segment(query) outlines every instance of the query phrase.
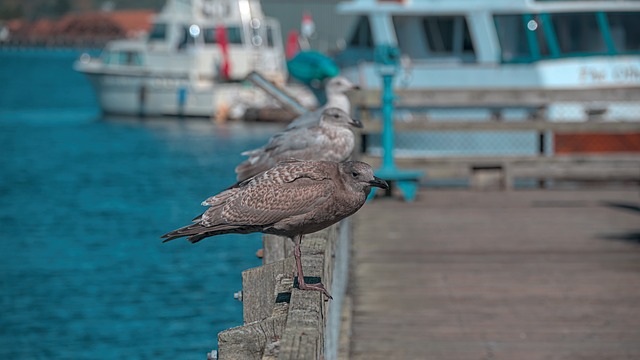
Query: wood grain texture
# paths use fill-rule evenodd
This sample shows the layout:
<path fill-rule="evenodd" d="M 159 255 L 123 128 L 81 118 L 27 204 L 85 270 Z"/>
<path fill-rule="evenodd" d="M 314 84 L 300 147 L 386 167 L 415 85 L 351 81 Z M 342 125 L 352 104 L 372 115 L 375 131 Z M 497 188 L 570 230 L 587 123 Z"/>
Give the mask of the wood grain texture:
<path fill-rule="evenodd" d="M 401 203 L 392 199 L 376 199 L 356 215 L 352 283 L 353 306 L 350 350 L 352 359 L 640 359 L 640 247 L 637 242 L 640 213 L 633 206 L 640 207 L 637 187 L 619 190 L 490 192 L 454 191 L 424 191 L 415 203 Z"/>
<path fill-rule="evenodd" d="M 544 106 L 553 102 L 579 102 L 636 101 L 640 96 L 640 86 L 624 88 L 604 88 L 596 89 L 592 88 L 574 89 L 547 89 L 541 90 L 520 88 L 506 89 L 430 89 L 408 90 L 398 89 L 395 93 L 396 97 L 395 104 L 399 107 L 462 107 L 495 106 L 499 107 L 520 106 Z M 361 90 L 350 95 L 352 106 L 370 108 L 380 107 L 381 97 L 381 90 Z"/>
<path fill-rule="evenodd" d="M 281 315 L 276 317 L 270 317 L 266 319 L 226 330 L 218 334 L 218 344 L 219 348 L 218 353 L 219 359 L 230 360 L 258 360 L 262 358 L 265 344 L 277 341 L 281 337 L 287 315 Z"/>
<path fill-rule="evenodd" d="M 292 256 L 243 271 L 243 309 L 245 325 L 219 333 L 219 351 L 220 359 L 324 359 L 324 337 L 327 315 L 330 305 L 322 293 L 314 291 L 304 291 L 294 288 L 295 262 Z M 338 239 L 337 224 L 321 231 L 306 235 L 301 243 L 302 261 L 305 277 L 311 278 L 308 282 L 321 281 L 330 289 L 332 281 L 335 252 Z M 264 240 L 266 261 L 274 260 L 289 253 L 284 244 L 291 240 L 274 236 L 266 236 Z"/>
<path fill-rule="evenodd" d="M 273 308 L 276 297 L 274 291 L 279 276 L 285 275 L 292 276 L 295 268 L 293 258 L 289 258 L 262 266 L 246 270 L 242 272 L 243 291 L 243 320 L 245 324 L 264 319 L 272 315 Z"/>

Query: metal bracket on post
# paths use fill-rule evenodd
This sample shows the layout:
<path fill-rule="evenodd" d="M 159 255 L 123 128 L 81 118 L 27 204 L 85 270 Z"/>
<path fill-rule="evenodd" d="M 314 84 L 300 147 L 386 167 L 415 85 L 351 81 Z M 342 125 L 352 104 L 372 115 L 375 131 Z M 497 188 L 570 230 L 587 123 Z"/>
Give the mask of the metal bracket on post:
<path fill-rule="evenodd" d="M 383 88 L 381 101 L 383 122 L 382 143 L 383 150 L 382 165 L 380 169 L 375 170 L 376 176 L 391 182 L 397 186 L 401 191 L 405 200 L 409 202 L 415 200 L 419 183 L 419 179 L 424 175 L 422 171 L 414 170 L 401 170 L 395 167 L 393 152 L 394 146 L 393 103 L 395 96 L 393 92 L 393 79 L 396 73 L 399 62 L 400 53 L 397 47 L 389 45 L 378 45 L 375 50 L 375 60 L 378 66 L 377 69 L 381 76 L 383 81 Z M 375 195 L 377 188 L 373 188 L 368 199 L 372 199 Z"/>

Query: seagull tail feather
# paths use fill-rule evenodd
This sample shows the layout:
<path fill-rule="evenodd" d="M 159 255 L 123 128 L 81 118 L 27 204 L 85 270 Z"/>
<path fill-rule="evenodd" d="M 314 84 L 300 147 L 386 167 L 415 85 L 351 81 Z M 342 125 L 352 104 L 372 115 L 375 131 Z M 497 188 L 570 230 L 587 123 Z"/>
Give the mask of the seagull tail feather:
<path fill-rule="evenodd" d="M 188 225 L 172 231 L 161 236 L 161 238 L 166 239 L 162 242 L 167 242 L 178 238 L 185 237 L 191 237 L 196 236 L 200 234 L 208 232 L 210 230 L 199 223 Z"/>
<path fill-rule="evenodd" d="M 218 235 L 232 233 L 246 233 L 248 228 L 249 227 L 223 224 L 212 226 L 205 226 L 200 223 L 196 223 L 182 227 L 161 236 L 164 239 L 162 243 L 187 236 L 188 242 L 195 243 L 205 238 Z"/>

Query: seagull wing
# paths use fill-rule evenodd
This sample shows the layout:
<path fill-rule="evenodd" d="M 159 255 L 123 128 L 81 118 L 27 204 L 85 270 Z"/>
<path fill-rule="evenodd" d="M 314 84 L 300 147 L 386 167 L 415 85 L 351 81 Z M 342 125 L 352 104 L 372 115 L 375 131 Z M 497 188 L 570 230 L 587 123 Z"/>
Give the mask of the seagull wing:
<path fill-rule="evenodd" d="M 328 200 L 334 191 L 335 185 L 329 173 L 324 166 L 313 166 L 319 163 L 305 163 L 294 160 L 288 160 L 280 163 L 276 166 L 240 184 L 236 193 L 226 199 L 223 205 L 213 206 L 204 213 L 201 221 L 203 225 L 208 226 L 223 223 L 241 226 L 268 226 L 291 217 L 302 215 L 308 213 Z"/>
<path fill-rule="evenodd" d="M 237 179 L 240 181 L 266 170 L 270 169 L 280 161 L 290 158 L 311 159 L 317 154 L 318 145 L 327 142 L 327 137 L 318 126 L 317 127 L 307 128 L 294 129 L 277 134 L 272 137 L 267 145 L 262 148 L 250 152 L 250 157 L 238 165 L 235 169 L 237 175 Z"/>
<path fill-rule="evenodd" d="M 321 107 L 317 109 L 312 111 L 310 111 L 305 113 L 292 120 L 287 127 L 287 130 L 299 128 L 302 128 L 314 126 L 318 124 L 320 120 L 321 114 L 325 107 Z"/>
<path fill-rule="evenodd" d="M 288 154 L 307 149 L 323 141 L 326 141 L 326 136 L 320 127 L 312 127 L 310 128 L 301 128 L 281 133 L 281 136 L 273 139 L 265 148 L 265 153 L 269 153 L 271 157 L 278 158 L 282 157 L 284 154 L 284 158 L 295 157 Z"/>

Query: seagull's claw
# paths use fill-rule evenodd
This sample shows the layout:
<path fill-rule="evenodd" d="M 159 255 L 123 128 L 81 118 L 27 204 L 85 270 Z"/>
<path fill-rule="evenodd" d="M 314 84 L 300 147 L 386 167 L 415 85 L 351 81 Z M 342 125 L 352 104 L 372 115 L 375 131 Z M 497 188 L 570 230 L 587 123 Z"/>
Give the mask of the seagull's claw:
<path fill-rule="evenodd" d="M 331 295 L 328 292 L 322 283 L 313 284 L 309 284 L 303 283 L 305 284 L 300 284 L 299 287 L 300 290 L 304 290 L 321 291 L 327 298 L 332 300 L 333 299 Z"/>

